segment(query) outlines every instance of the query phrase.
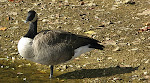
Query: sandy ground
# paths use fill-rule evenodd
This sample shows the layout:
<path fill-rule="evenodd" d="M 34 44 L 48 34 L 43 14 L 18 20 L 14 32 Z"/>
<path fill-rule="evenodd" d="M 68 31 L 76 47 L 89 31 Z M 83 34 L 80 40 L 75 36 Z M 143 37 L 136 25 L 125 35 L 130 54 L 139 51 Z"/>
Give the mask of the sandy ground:
<path fill-rule="evenodd" d="M 47 0 L 1 0 L 0 3 L 0 67 L 0 82 L 18 82 L 32 83 L 51 82 L 63 82 L 74 83 L 78 82 L 82 83 L 103 83 L 110 82 L 125 83 L 129 82 L 136 83 L 146 83 L 150 82 L 150 27 L 150 0 L 87 0 L 67 0 L 63 1 L 51 0 L 53 1 Z M 101 51 L 99 50 L 94 50 L 90 52 L 83 54 L 79 57 L 69 62 L 55 66 L 54 77 L 51 81 L 48 77 L 49 77 L 49 67 L 47 66 L 34 63 L 21 58 L 17 51 L 17 44 L 20 38 L 26 33 L 29 25 L 24 23 L 27 13 L 31 9 L 36 11 L 39 15 L 38 24 L 38 31 L 49 29 L 55 29 L 68 31 L 77 34 L 88 36 L 98 40 L 105 45 L 105 49 Z"/>

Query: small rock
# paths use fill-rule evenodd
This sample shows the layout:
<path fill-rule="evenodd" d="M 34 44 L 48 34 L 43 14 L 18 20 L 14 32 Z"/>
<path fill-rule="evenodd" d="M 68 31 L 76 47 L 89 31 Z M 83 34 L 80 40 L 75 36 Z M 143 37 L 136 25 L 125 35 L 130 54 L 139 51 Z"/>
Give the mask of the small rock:
<path fill-rule="evenodd" d="M 4 68 L 3 64 L 1 67 L 2 68 Z"/>
<path fill-rule="evenodd" d="M 65 70 L 60 70 L 62 72 Z"/>
<path fill-rule="evenodd" d="M 26 78 L 23 78 L 24 81 L 26 81 Z"/>
<path fill-rule="evenodd" d="M 137 48 L 134 48 L 130 50 L 135 51 L 139 49 Z"/>
<path fill-rule="evenodd" d="M 22 67 L 24 65 L 18 65 L 18 67 Z"/>
<path fill-rule="evenodd" d="M 20 28 L 16 26 L 12 26 L 14 27 L 11 27 L 11 29 L 15 29 Z"/>
<path fill-rule="evenodd" d="M 18 20 L 16 20 L 16 22 L 14 24 L 18 25 Z"/>
<path fill-rule="evenodd" d="M 148 75 L 144 76 L 145 79 L 150 79 L 150 76 Z"/>
<path fill-rule="evenodd" d="M 77 27 L 73 30 L 82 30 L 82 28 L 81 27 Z"/>
<path fill-rule="evenodd" d="M 109 60 L 113 58 L 112 57 L 108 57 Z"/>
<path fill-rule="evenodd" d="M 19 52 L 14 52 L 9 55 L 17 55 L 18 53 Z"/>
<path fill-rule="evenodd" d="M 79 68 L 83 68 L 79 65 L 75 67 Z"/>
<path fill-rule="evenodd" d="M 146 75 L 147 75 L 148 72 L 143 72 L 145 76 Z"/>
<path fill-rule="evenodd" d="M 104 40 L 102 43 L 104 45 L 116 45 L 118 43 L 112 40 L 109 40 L 109 38 L 107 38 L 105 42 Z"/>
<path fill-rule="evenodd" d="M 42 22 L 49 22 L 49 20 L 47 19 L 43 19 Z"/>
<path fill-rule="evenodd" d="M 87 3 L 87 6 L 96 6 L 96 4 L 92 2 L 91 1 L 88 5 Z"/>
<path fill-rule="evenodd" d="M 141 13 L 137 13 L 137 15 L 150 15 L 150 9 L 148 9 L 146 10 Z"/>
<path fill-rule="evenodd" d="M 149 59 L 145 61 L 145 63 L 149 63 Z"/>
<path fill-rule="evenodd" d="M 100 62 L 102 60 L 98 58 L 97 57 L 97 61 Z"/>
<path fill-rule="evenodd" d="M 15 58 L 16 57 L 12 57 L 12 62 L 14 62 Z"/>
<path fill-rule="evenodd" d="M 65 65 L 61 67 L 64 69 L 67 69 L 68 67 L 69 66 Z"/>
<path fill-rule="evenodd" d="M 120 78 L 115 78 L 117 77 L 113 78 L 113 80 L 123 80 Z"/>
<path fill-rule="evenodd" d="M 25 65 L 30 66 L 32 65 L 29 63 Z"/>
<path fill-rule="evenodd" d="M 119 8 L 115 7 L 114 5 L 111 9 L 111 10 L 115 10 Z"/>
<path fill-rule="evenodd" d="M 134 45 L 139 44 L 141 43 L 141 39 L 137 38 L 132 42 Z"/>
<path fill-rule="evenodd" d="M 110 38 L 106 37 L 106 40 L 110 40 Z"/>
<path fill-rule="evenodd" d="M 94 31 L 88 31 L 84 33 L 88 34 L 92 34 L 92 35 L 97 33 Z"/>
<path fill-rule="evenodd" d="M 13 70 L 15 70 L 15 68 L 10 68 Z"/>
<path fill-rule="evenodd" d="M 9 0 L 0 0 L 0 2 L 7 2 Z"/>
<path fill-rule="evenodd" d="M 118 45 L 124 46 L 129 44 L 127 43 L 120 43 Z"/>
<path fill-rule="evenodd" d="M 102 12 L 106 10 L 104 9 L 100 9 L 96 10 L 98 12 Z"/>
<path fill-rule="evenodd" d="M 130 4 L 134 5 L 135 3 L 135 1 L 131 0 L 126 0 L 122 3 L 129 4 Z"/>
<path fill-rule="evenodd" d="M 61 80 L 59 81 L 64 82 L 66 80 Z"/>
<path fill-rule="evenodd" d="M 73 65 L 69 65 L 69 67 L 73 67 Z"/>
<path fill-rule="evenodd" d="M 117 48 L 113 49 L 113 51 L 120 51 L 120 48 L 119 47 L 115 47 Z"/>
<path fill-rule="evenodd" d="M 58 71 L 62 70 L 60 68 L 56 68 L 57 72 Z"/>
<path fill-rule="evenodd" d="M 150 46 L 145 46 L 149 49 L 150 49 Z"/>
<path fill-rule="evenodd" d="M 24 74 L 21 72 L 16 73 L 19 75 L 20 75 Z"/>
<path fill-rule="evenodd" d="M 52 0 L 52 3 L 55 3 L 56 1 L 57 0 Z"/>
<path fill-rule="evenodd" d="M 17 15 L 17 12 L 12 12 L 10 13 L 8 14 L 10 15 Z"/>
<path fill-rule="evenodd" d="M 85 67 L 86 65 L 87 64 L 82 65 Z"/>
<path fill-rule="evenodd" d="M 86 59 L 90 57 L 85 57 Z"/>
<path fill-rule="evenodd" d="M 138 75 L 133 75 L 132 78 L 138 77 Z"/>
<path fill-rule="evenodd" d="M 0 60 L 10 60 L 7 58 L 0 58 Z"/>
<path fill-rule="evenodd" d="M 9 68 L 9 66 L 4 67 L 7 68 Z"/>

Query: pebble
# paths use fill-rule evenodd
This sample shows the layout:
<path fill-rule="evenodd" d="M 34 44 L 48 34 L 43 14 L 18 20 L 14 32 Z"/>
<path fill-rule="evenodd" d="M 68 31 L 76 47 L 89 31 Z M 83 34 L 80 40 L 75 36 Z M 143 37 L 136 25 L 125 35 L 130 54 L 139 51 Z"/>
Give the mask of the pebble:
<path fill-rule="evenodd" d="M 21 72 L 16 73 L 19 75 L 20 75 L 24 74 Z"/>
<path fill-rule="evenodd" d="M 126 0 L 122 3 L 128 4 L 132 4 L 132 5 L 136 3 L 132 0 Z"/>
<path fill-rule="evenodd" d="M 120 43 L 118 45 L 124 46 L 127 45 L 131 45 L 128 43 Z"/>
<path fill-rule="evenodd" d="M 87 3 L 87 6 L 96 6 L 96 4 L 92 2 L 91 1 L 88 5 Z"/>
<path fill-rule="evenodd" d="M 144 76 L 145 79 L 150 79 L 150 76 L 148 75 Z"/>
<path fill-rule="evenodd" d="M 69 65 L 69 67 L 73 67 L 73 65 Z"/>
<path fill-rule="evenodd" d="M 10 13 L 8 14 L 10 15 L 17 15 L 17 12 L 12 12 Z"/>
<path fill-rule="evenodd" d="M 16 57 L 12 57 L 12 61 L 14 62 L 15 58 Z"/>
<path fill-rule="evenodd" d="M 149 59 L 145 61 L 145 63 L 149 63 Z"/>
<path fill-rule="evenodd" d="M 106 10 L 104 9 L 100 9 L 96 10 L 98 12 L 102 12 Z"/>
<path fill-rule="evenodd" d="M 69 67 L 67 65 L 63 65 L 62 67 L 63 69 L 67 69 Z"/>
<path fill-rule="evenodd" d="M 116 45 L 118 43 L 114 41 L 109 39 L 108 37 L 105 42 L 104 40 L 102 43 L 104 45 Z"/>
<path fill-rule="evenodd" d="M 60 70 L 62 72 L 65 70 Z"/>
<path fill-rule="evenodd" d="M 106 37 L 106 40 L 110 40 L 110 38 Z"/>
<path fill-rule="evenodd" d="M 137 13 L 137 15 L 150 15 L 150 9 L 148 9 L 146 10 L 141 13 Z"/>
<path fill-rule="evenodd" d="M 31 66 L 31 63 L 27 63 L 29 64 L 24 64 L 27 66 Z"/>
<path fill-rule="evenodd" d="M 132 78 L 138 77 L 138 75 L 133 75 Z"/>
<path fill-rule="evenodd" d="M 116 48 L 111 51 L 120 51 L 120 47 L 116 47 Z"/>
<path fill-rule="evenodd" d="M 115 7 L 114 5 L 111 9 L 111 10 L 115 10 L 119 8 Z"/>
<path fill-rule="evenodd" d="M 116 80 L 123 80 L 120 78 L 115 78 L 117 77 L 113 78 L 114 82 Z"/>
<path fill-rule="evenodd" d="M 18 67 L 22 67 L 24 65 L 18 65 Z"/>
<path fill-rule="evenodd" d="M 49 20 L 47 19 L 43 19 L 42 22 L 49 22 Z"/>
<path fill-rule="evenodd" d="M 85 67 L 86 65 L 87 64 L 82 65 Z"/>
<path fill-rule="evenodd" d="M 100 62 L 102 60 L 98 58 L 97 57 L 97 61 Z"/>
<path fill-rule="evenodd" d="M 3 64 L 1 67 L 2 68 L 4 68 Z"/>
<path fill-rule="evenodd" d="M 145 46 L 149 49 L 150 49 L 150 46 Z"/>
<path fill-rule="evenodd" d="M 26 78 L 23 78 L 24 81 L 26 81 Z"/>
<path fill-rule="evenodd" d="M 9 0 L 0 0 L 0 2 L 7 2 Z"/>
<path fill-rule="evenodd" d="M 14 24 L 18 25 L 18 20 L 16 20 L 16 22 Z"/>
<path fill-rule="evenodd" d="M 144 72 L 143 72 L 145 76 L 146 74 L 147 76 L 148 72 Z"/>
<path fill-rule="evenodd" d="M 78 68 L 83 68 L 79 65 L 75 66 Z"/>
<path fill-rule="evenodd" d="M 10 67 L 8 66 L 4 67 L 8 69 Z"/>
<path fill-rule="evenodd" d="M 135 51 L 139 49 L 137 48 L 134 48 L 130 50 Z"/>
<path fill-rule="evenodd" d="M 11 53 L 9 54 L 11 55 L 18 55 L 18 52 L 13 52 Z"/>
<path fill-rule="evenodd" d="M 56 70 L 58 71 L 62 70 L 61 69 L 57 67 Z"/>
<path fill-rule="evenodd" d="M 7 51 L 7 48 L 4 48 L 3 51 Z"/>
<path fill-rule="evenodd" d="M 113 58 L 112 57 L 108 57 L 109 60 Z"/>

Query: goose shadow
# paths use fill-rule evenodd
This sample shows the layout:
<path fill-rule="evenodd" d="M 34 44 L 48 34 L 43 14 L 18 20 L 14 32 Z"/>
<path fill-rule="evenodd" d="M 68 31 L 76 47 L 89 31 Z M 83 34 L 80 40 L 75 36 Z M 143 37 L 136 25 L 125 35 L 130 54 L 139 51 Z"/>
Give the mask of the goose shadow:
<path fill-rule="evenodd" d="M 117 67 L 112 67 L 100 69 L 84 69 L 78 70 L 71 72 L 70 72 L 57 76 L 57 78 L 70 79 L 76 79 L 91 78 L 95 78 L 99 77 L 112 76 L 117 74 L 121 74 L 130 73 L 133 71 L 138 70 L 138 67 L 132 68 L 134 67 L 123 67 L 115 66 Z"/>

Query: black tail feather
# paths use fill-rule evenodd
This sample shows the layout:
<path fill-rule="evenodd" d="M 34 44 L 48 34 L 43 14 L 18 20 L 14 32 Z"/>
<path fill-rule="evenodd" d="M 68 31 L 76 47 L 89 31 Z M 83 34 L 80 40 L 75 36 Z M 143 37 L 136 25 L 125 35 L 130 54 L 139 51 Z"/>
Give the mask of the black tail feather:
<path fill-rule="evenodd" d="M 103 50 L 104 48 L 104 46 L 97 43 L 92 43 L 92 45 L 91 43 L 89 47 L 92 48 Z"/>

